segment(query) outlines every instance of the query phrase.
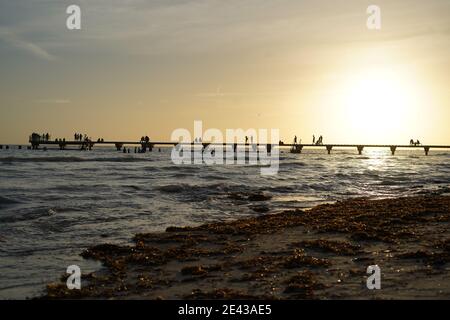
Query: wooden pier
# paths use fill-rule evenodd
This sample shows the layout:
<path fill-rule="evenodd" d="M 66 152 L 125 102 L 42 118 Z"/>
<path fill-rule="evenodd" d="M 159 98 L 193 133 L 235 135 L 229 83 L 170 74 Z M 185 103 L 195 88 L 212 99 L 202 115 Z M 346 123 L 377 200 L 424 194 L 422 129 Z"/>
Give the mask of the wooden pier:
<path fill-rule="evenodd" d="M 139 147 L 141 152 L 152 151 L 155 146 L 169 146 L 184 145 L 201 146 L 205 148 L 210 145 L 228 147 L 232 147 L 235 153 L 238 147 L 265 147 L 270 154 L 272 147 L 285 148 L 290 148 L 290 152 L 300 154 L 304 148 L 324 148 L 329 155 L 333 149 L 340 148 L 353 148 L 361 155 L 364 149 L 369 148 L 388 148 L 393 156 L 398 149 L 423 149 L 426 156 L 431 149 L 450 149 L 450 145 L 397 145 L 375 144 L 294 144 L 276 143 L 278 144 L 223 143 L 194 142 L 190 143 L 155 141 L 146 142 L 138 141 L 75 141 L 57 140 L 53 141 L 41 140 L 34 140 L 30 138 L 31 148 L 37 149 L 41 146 L 57 146 L 62 150 L 69 146 L 76 146 L 80 149 L 85 150 L 91 150 L 96 145 L 113 145 L 119 151 L 123 150 L 125 153 L 125 146 L 134 146 Z"/>

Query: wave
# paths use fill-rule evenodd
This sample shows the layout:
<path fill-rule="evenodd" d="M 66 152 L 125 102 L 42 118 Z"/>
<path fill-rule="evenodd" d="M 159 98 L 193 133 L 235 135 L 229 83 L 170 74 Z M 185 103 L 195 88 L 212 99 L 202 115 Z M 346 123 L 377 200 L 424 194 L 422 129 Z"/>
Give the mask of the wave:
<path fill-rule="evenodd" d="M 297 167 L 304 167 L 309 166 L 306 163 L 302 162 L 282 162 L 281 164 L 282 166 Z"/>
<path fill-rule="evenodd" d="M 0 206 L 5 205 L 7 205 L 18 204 L 22 202 L 16 200 L 0 196 Z"/>
<path fill-rule="evenodd" d="M 23 214 L 18 214 L 18 212 L 13 213 L 15 214 L 0 217 L 0 223 L 12 223 L 22 221 L 35 220 L 45 216 L 50 216 L 56 214 L 56 213 L 53 209 L 43 208 L 36 208 L 38 209 L 33 209 Z"/>

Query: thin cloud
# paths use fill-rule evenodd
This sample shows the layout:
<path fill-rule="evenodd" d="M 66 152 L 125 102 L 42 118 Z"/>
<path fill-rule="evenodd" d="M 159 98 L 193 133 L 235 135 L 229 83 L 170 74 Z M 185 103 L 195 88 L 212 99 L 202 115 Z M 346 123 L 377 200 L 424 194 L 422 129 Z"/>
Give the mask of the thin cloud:
<path fill-rule="evenodd" d="M 287 92 L 222 92 L 221 88 L 219 86 L 216 91 L 217 92 L 209 92 L 197 93 L 193 96 L 197 97 L 206 98 L 229 97 L 250 96 L 282 96 L 289 95 L 289 93 Z"/>
<path fill-rule="evenodd" d="M 65 99 L 39 99 L 41 100 L 36 100 L 35 103 L 46 104 L 67 104 L 71 103 L 71 100 Z"/>
<path fill-rule="evenodd" d="M 55 60 L 55 57 L 41 47 L 27 40 L 20 37 L 12 31 L 5 29 L 0 29 L 0 39 L 9 44 L 17 48 L 25 51 L 33 55 L 38 58 L 49 61 Z"/>

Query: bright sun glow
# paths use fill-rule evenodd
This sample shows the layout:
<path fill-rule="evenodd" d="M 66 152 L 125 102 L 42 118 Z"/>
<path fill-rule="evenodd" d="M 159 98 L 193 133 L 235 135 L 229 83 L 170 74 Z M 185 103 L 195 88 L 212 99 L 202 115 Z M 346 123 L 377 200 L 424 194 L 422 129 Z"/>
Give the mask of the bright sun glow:
<path fill-rule="evenodd" d="M 375 136 L 385 138 L 401 134 L 411 115 L 415 112 L 417 103 L 415 98 L 417 90 L 409 81 L 393 71 L 387 70 L 366 70 L 350 77 L 344 84 L 343 95 L 343 102 L 345 110 L 345 116 L 354 133 L 371 138 Z"/>

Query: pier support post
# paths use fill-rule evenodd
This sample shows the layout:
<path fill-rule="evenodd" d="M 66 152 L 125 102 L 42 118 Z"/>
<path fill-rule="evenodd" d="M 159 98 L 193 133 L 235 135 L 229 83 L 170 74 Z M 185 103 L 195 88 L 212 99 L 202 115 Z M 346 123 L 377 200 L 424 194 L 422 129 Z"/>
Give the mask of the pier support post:
<path fill-rule="evenodd" d="M 267 154 L 271 154 L 272 145 L 271 144 L 267 144 L 266 149 L 267 147 Z"/>
<path fill-rule="evenodd" d="M 235 154 L 237 151 L 237 143 L 234 143 L 233 148 Z"/>
<path fill-rule="evenodd" d="M 425 147 L 424 148 L 425 154 L 427 157 L 430 149 L 430 148 L 431 147 L 427 146 Z"/>
<path fill-rule="evenodd" d="M 154 145 L 152 144 L 148 144 L 148 151 L 151 152 L 152 152 Z"/>
<path fill-rule="evenodd" d="M 118 152 L 119 151 L 122 149 L 122 144 L 120 143 L 115 143 L 115 146 Z"/>
<path fill-rule="evenodd" d="M 8 144 L 7 146 L 6 144 L 5 149 L 8 150 L 9 148 Z"/>
<path fill-rule="evenodd" d="M 395 155 L 395 152 L 397 147 L 395 146 L 390 146 L 390 148 L 392 155 Z"/>
<path fill-rule="evenodd" d="M 331 151 L 333 147 L 332 145 L 327 145 L 326 147 L 328 154 L 331 154 Z"/>
<path fill-rule="evenodd" d="M 22 148 L 21 144 L 20 146 L 19 144 L 18 149 L 21 150 Z"/>
<path fill-rule="evenodd" d="M 361 155 L 362 155 L 362 152 L 364 148 L 364 146 L 357 146 L 358 154 Z"/>
<path fill-rule="evenodd" d="M 296 153 L 300 153 L 299 154 L 302 152 L 303 146 L 304 145 L 296 145 L 295 148 Z"/>
<path fill-rule="evenodd" d="M 3 147 L 4 146 L 0 145 L 0 149 L 3 149 Z"/>

